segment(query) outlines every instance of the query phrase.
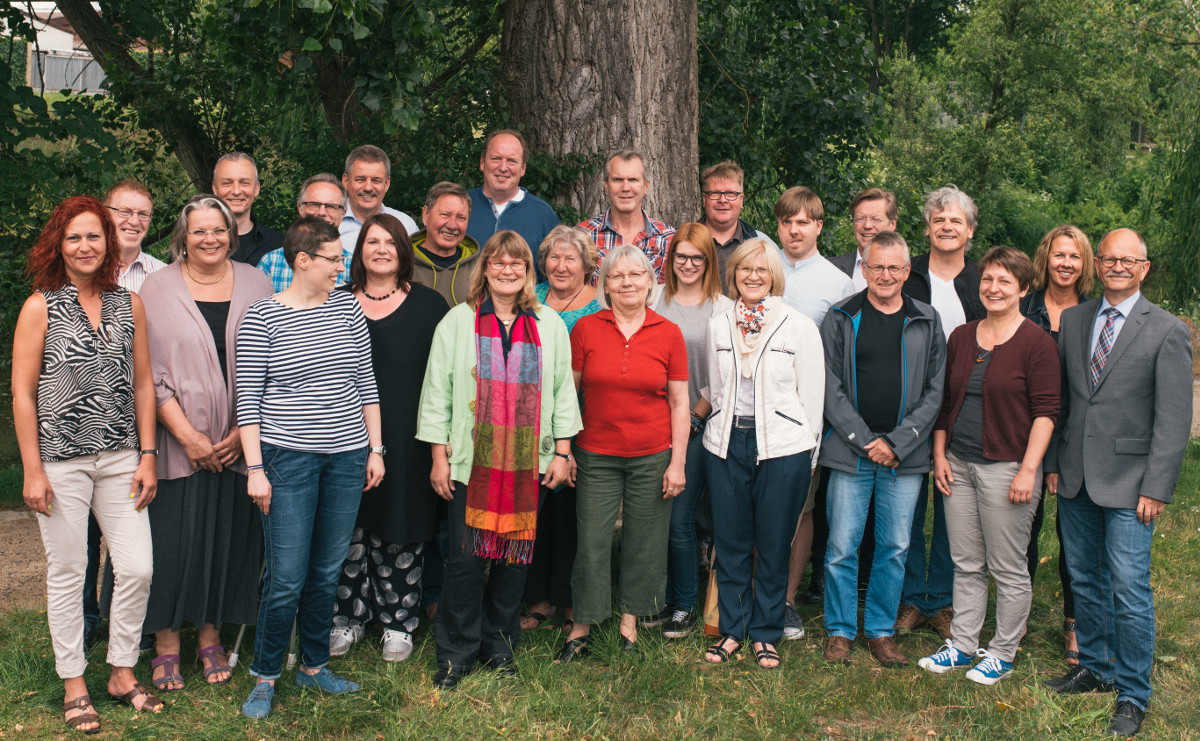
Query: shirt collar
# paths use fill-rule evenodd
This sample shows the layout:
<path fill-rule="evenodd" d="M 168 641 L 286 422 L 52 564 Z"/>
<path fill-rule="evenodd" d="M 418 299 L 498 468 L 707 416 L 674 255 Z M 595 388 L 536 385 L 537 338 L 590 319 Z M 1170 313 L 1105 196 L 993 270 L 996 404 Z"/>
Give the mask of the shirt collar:
<path fill-rule="evenodd" d="M 644 226 L 643 230 L 647 237 L 659 236 L 662 232 L 657 227 L 653 219 L 651 219 L 643 208 L 641 210 Z M 601 223 L 601 230 L 618 231 L 611 226 L 610 217 L 611 207 L 604 211 Z"/>
<path fill-rule="evenodd" d="M 658 314 L 647 306 L 643 327 L 650 326 L 666 321 L 663 317 Z M 615 312 L 610 308 L 599 311 L 594 315 L 608 322 L 616 326 Z"/>
<path fill-rule="evenodd" d="M 1128 317 L 1134 306 L 1141 296 L 1140 290 L 1133 293 L 1133 294 L 1114 306 L 1108 302 L 1107 297 L 1103 297 L 1097 315 L 1098 316 L 1109 308 L 1116 308 L 1122 317 Z"/>

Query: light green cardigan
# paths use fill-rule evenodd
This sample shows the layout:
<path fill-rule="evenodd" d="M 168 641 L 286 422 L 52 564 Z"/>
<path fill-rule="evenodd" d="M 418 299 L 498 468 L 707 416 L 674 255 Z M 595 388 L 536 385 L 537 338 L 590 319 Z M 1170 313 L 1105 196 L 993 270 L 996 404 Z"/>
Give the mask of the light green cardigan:
<path fill-rule="evenodd" d="M 421 395 L 416 437 L 425 442 L 447 445 L 452 481 L 468 482 L 473 462 L 473 437 L 477 383 L 473 372 L 476 362 L 475 309 L 463 302 L 450 310 L 436 328 Z M 544 473 L 553 459 L 556 439 L 572 437 L 583 428 L 571 366 L 571 348 L 566 326 L 555 311 L 540 305 L 536 312 L 543 367 L 539 438 L 539 471 Z"/>

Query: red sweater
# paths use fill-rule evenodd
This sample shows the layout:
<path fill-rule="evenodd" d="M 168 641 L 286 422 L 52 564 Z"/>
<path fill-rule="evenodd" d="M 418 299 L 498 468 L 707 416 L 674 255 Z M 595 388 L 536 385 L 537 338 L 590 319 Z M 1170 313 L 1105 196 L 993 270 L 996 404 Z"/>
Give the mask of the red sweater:
<path fill-rule="evenodd" d="M 671 447 L 670 413 L 666 389 L 668 380 L 686 381 L 688 377 L 687 353 L 682 333 L 675 324 L 647 309 L 643 326 L 627 341 L 616 325 L 613 311 L 605 310 L 580 318 L 571 333 L 573 370 L 581 372 L 582 415 L 584 428 L 576 437 L 576 444 L 589 452 L 622 457 L 635 457 L 658 453 Z"/>
<path fill-rule="evenodd" d="M 984 458 L 996 461 L 1020 462 L 1024 458 L 1034 418 L 1046 417 L 1055 420 L 1060 410 L 1061 375 L 1058 348 L 1047 332 L 1026 319 L 1008 341 L 994 347 L 983 381 L 983 423 L 982 440 Z M 978 356 L 976 333 L 980 320 L 957 327 L 947 343 L 947 361 L 943 404 L 934 430 L 947 430 L 952 437 L 954 425 L 965 396 L 967 383 Z"/>

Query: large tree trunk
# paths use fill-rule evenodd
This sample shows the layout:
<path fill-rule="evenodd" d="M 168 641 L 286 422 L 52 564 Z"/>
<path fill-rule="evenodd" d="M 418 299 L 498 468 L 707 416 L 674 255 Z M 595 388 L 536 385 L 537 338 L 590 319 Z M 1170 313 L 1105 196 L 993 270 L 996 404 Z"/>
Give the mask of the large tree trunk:
<path fill-rule="evenodd" d="M 92 6 L 90 0 L 59 0 L 57 6 L 95 58 L 110 77 L 120 76 L 129 81 L 126 101 L 136 108 L 139 98 L 150 97 L 159 94 L 150 75 L 146 73 L 130 53 L 132 42 L 108 24 Z M 216 157 L 200 132 L 186 130 L 177 122 L 162 117 L 143 123 L 158 130 L 198 191 L 202 193 L 209 191 Z"/>
<path fill-rule="evenodd" d="M 700 211 L 698 176 L 698 139 L 697 0 L 616 0 L 607 4 L 577 0 L 508 0 L 505 11 L 502 50 L 502 80 L 515 120 L 526 131 L 532 150 L 554 155 L 593 154 L 601 164 L 612 152 L 629 147 L 644 153 L 649 189 L 645 210 L 673 226 L 694 219 Z M 599 169 L 594 175 L 581 177 L 555 199 L 591 216 L 605 208 L 602 186 L 603 170 Z"/>

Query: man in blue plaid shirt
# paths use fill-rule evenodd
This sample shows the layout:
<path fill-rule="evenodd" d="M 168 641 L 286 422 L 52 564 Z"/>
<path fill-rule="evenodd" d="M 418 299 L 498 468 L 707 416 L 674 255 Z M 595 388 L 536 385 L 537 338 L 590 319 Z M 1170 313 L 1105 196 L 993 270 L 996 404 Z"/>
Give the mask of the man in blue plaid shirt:
<path fill-rule="evenodd" d="M 328 173 L 321 173 L 308 178 L 302 185 L 297 203 L 299 216 L 314 216 L 323 220 L 337 228 L 346 212 L 347 194 L 345 188 L 337 177 Z M 271 280 L 274 292 L 280 292 L 289 287 L 294 273 L 284 258 L 282 247 L 265 254 L 257 265 Z M 338 285 L 345 283 L 348 278 L 352 253 L 343 248 L 345 271 L 338 277 Z"/>

